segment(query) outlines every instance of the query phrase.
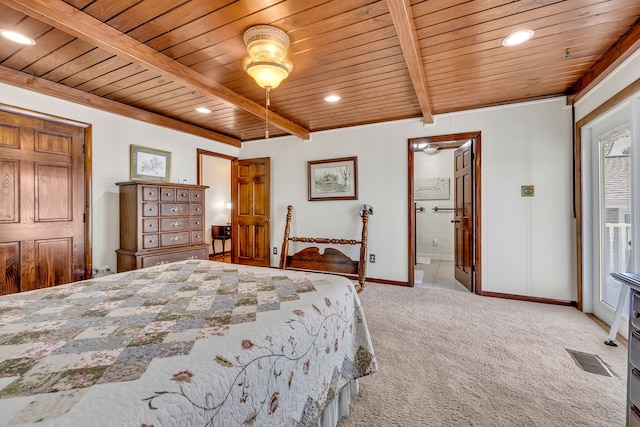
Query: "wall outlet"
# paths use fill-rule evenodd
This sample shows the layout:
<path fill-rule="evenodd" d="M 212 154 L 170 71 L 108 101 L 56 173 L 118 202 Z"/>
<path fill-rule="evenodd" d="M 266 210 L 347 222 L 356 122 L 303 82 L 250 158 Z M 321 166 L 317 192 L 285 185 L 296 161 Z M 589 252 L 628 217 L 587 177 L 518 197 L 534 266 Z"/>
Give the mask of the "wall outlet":
<path fill-rule="evenodd" d="M 273 247 L 273 254 L 277 254 L 278 252 L 277 247 Z"/>
<path fill-rule="evenodd" d="M 375 263 L 375 254 L 370 254 L 369 257 L 369 262 L 371 263 Z"/>
<path fill-rule="evenodd" d="M 438 246 L 438 239 L 433 239 L 432 242 L 433 246 L 436 247 Z"/>

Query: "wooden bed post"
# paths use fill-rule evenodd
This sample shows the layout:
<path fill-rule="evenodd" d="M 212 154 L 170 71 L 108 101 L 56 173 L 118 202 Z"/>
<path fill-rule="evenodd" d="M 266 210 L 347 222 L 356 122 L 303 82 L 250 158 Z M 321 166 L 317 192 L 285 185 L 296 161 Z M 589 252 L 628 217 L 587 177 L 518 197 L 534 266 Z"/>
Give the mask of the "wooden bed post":
<path fill-rule="evenodd" d="M 293 209 L 292 205 L 288 205 L 287 209 L 286 222 L 284 233 L 284 237 L 281 250 L 280 264 L 279 267 L 281 269 L 286 269 L 286 263 L 288 252 L 289 246 L 290 224 L 292 216 L 292 209 Z"/>
<path fill-rule="evenodd" d="M 367 252 L 368 226 L 369 212 L 365 210 L 362 217 L 363 224 L 362 231 L 360 252 L 360 256 L 358 268 L 358 279 L 361 289 L 363 289 L 365 285 L 367 258 L 366 260 Z"/>

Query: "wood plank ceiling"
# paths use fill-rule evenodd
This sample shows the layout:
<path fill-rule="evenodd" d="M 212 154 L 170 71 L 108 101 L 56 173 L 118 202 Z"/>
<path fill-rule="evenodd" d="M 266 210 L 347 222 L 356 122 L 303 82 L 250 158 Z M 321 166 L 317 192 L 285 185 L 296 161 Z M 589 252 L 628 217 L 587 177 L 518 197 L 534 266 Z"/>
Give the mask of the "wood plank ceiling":
<path fill-rule="evenodd" d="M 270 95 L 269 134 L 275 136 L 290 134 L 305 138 L 314 131 L 418 117 L 431 123 L 433 115 L 561 95 L 573 102 L 640 46 L 639 0 L 472 0 L 314 0 L 0 0 L 0 29 L 17 30 L 35 39 L 35 46 L 22 46 L 0 38 L 0 81 L 232 144 L 265 137 L 265 93 L 242 69 L 247 52 L 241 35 L 251 26 L 268 23 L 285 31 L 292 41 L 288 56 L 294 63 L 293 73 Z M 521 46 L 503 47 L 500 42 L 513 31 L 528 28 L 536 32 L 533 39 Z M 330 105 L 322 99 L 329 94 L 339 94 L 343 100 Z M 204 115 L 194 109 L 206 105 L 213 113 Z"/>

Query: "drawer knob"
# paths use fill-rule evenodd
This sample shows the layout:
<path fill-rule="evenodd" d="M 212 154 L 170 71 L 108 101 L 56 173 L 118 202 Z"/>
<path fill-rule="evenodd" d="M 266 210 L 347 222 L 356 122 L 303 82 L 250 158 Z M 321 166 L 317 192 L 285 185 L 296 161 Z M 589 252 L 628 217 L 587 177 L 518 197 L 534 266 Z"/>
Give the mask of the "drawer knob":
<path fill-rule="evenodd" d="M 152 223 L 148 225 L 149 228 L 153 228 L 154 226 Z"/>
<path fill-rule="evenodd" d="M 163 261 L 165 260 L 161 261 L 160 261 L 155 264 L 157 265 L 162 265 L 167 263 L 167 261 Z"/>
<path fill-rule="evenodd" d="M 198 259 L 198 257 L 194 255 L 195 256 L 191 256 L 186 259 L 188 260 L 193 260 Z"/>
<path fill-rule="evenodd" d="M 182 237 L 178 236 L 174 236 L 176 237 L 171 237 L 171 240 L 174 241 L 178 241 L 182 239 Z"/>
<path fill-rule="evenodd" d="M 173 227 L 178 227 L 182 225 L 182 223 L 180 222 L 172 222 L 171 225 Z"/>
<path fill-rule="evenodd" d="M 637 319 L 638 318 L 640 317 L 640 312 L 639 312 L 635 310 L 633 312 L 633 317 Z"/>
<path fill-rule="evenodd" d="M 171 208 L 171 211 L 174 212 L 178 212 L 182 211 L 182 209 L 178 207 L 175 207 Z"/>
<path fill-rule="evenodd" d="M 186 197 L 187 195 L 184 193 L 181 194 L 182 197 Z"/>

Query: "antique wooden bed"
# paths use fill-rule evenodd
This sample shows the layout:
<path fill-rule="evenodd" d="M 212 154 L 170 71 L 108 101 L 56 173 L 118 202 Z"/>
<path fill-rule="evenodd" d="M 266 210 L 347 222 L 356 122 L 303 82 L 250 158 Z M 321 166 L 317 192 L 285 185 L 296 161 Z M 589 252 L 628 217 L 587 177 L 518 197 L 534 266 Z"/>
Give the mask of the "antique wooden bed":
<path fill-rule="evenodd" d="M 0 297 L 0 425 L 37 426 L 234 426 L 335 425 L 348 406 L 349 394 L 357 385 L 357 378 L 377 371 L 373 349 L 355 285 L 346 278 L 333 275 L 230 264 L 191 259 L 43 289 Z"/>
<path fill-rule="evenodd" d="M 359 293 L 365 286 L 369 210 L 365 209 L 361 210 L 362 221 L 361 240 L 334 238 L 294 237 L 290 236 L 290 228 L 293 208 L 290 204 L 287 208 L 286 222 L 281 252 L 281 257 L 279 267 L 283 269 L 287 269 L 322 272 L 343 275 L 350 277 L 357 277 L 358 283 L 355 287 Z M 328 247 L 321 253 L 319 247 L 306 247 L 292 255 L 289 255 L 290 242 L 341 245 L 359 245 L 359 260 L 354 260 L 337 249 Z"/>

